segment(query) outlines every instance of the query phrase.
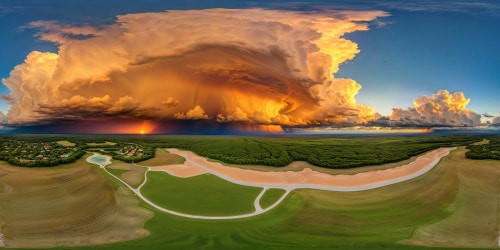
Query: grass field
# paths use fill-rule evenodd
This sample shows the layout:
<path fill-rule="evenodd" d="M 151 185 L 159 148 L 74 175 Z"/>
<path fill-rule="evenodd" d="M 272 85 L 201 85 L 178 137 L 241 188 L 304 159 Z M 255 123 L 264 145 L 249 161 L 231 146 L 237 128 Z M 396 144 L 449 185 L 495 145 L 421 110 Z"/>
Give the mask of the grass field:
<path fill-rule="evenodd" d="M 485 145 L 490 143 L 490 140 L 486 139 L 481 140 L 483 141 L 476 142 L 470 145 Z"/>
<path fill-rule="evenodd" d="M 140 239 L 98 246 L 82 247 L 77 249 L 302 249 L 430 249 L 421 245 L 424 241 L 427 245 L 438 246 L 448 245 L 445 240 L 468 246 L 488 246 L 495 237 L 498 214 L 498 188 L 498 161 L 464 159 L 463 154 L 462 148 L 446 158 L 431 171 L 413 180 L 372 190 L 346 193 L 311 190 L 294 190 L 279 206 L 264 214 L 244 219 L 221 221 L 198 220 L 179 217 L 158 211 L 143 202 L 138 204 L 154 212 L 154 217 L 146 222 L 143 228 L 150 232 L 149 236 Z M 216 180 L 203 179 L 196 182 L 196 177 L 183 179 L 171 176 L 165 173 L 156 172 L 149 174 L 150 181 L 142 191 L 147 197 L 165 207 L 182 212 L 204 215 L 227 215 L 231 212 L 238 213 L 253 211 L 253 201 L 260 190 L 249 191 L 240 189 L 240 185 L 225 186 L 224 181 L 213 176 Z M 285 150 L 290 145 L 299 149 L 300 143 L 312 150 L 316 146 L 334 151 L 346 143 L 345 151 L 364 143 L 368 145 L 387 144 L 380 150 L 410 150 L 425 149 L 444 144 L 442 137 L 408 137 L 398 142 L 399 138 L 382 138 L 362 139 L 330 139 L 318 138 L 282 140 Z M 256 152 L 262 149 L 259 145 L 264 145 L 263 157 L 274 157 L 272 148 L 278 140 L 274 138 L 253 138 L 249 143 L 237 141 L 233 144 L 227 142 L 236 137 L 227 137 L 216 141 L 225 146 L 211 151 L 223 152 L 239 145 L 257 145 Z M 85 197 L 83 202 L 72 201 L 75 207 L 67 210 L 98 206 L 102 203 L 101 190 L 96 189 L 100 182 L 92 180 L 93 196 Z M 117 204 L 123 205 L 118 196 L 125 195 L 131 203 L 138 201 L 130 191 L 124 189 L 122 184 L 96 168 L 109 183 L 113 184 L 117 193 Z M 0 206 L 11 203 L 5 200 L 12 184 L 6 185 L 1 174 Z M 133 171 L 129 164 L 112 164 L 109 169 L 121 175 Z M 71 242 L 78 242 L 83 238 L 65 231 L 59 236 Z M 100 230 L 103 238 L 118 232 L 112 227 L 105 230 L 97 224 L 92 230 Z M 272 203 L 277 194 L 270 190 L 260 203 L 264 206 Z M 81 181 L 82 176 L 74 174 L 60 179 L 62 183 Z M 198 140 L 211 141 L 212 137 L 188 139 L 180 138 L 175 143 L 182 146 L 182 140 L 192 140 L 189 145 L 198 143 Z M 43 219 L 32 217 L 41 221 L 37 226 L 43 235 L 45 229 L 40 224 L 52 220 L 51 216 L 44 215 Z M 0 218 L 0 232 L 5 234 L 5 220 L 2 214 Z M 30 213 L 47 213 L 31 207 Z M 90 211 L 97 219 L 104 213 Z M 8 209 L 0 207 L 0 214 L 9 213 Z M 94 239 L 95 233 L 91 231 L 87 238 Z M 136 213 L 128 211 L 125 215 L 134 217 Z M 45 193 L 39 198 L 50 200 Z M 50 209 L 42 202 L 42 209 Z M 365 151 L 352 151 L 363 155 Z M 345 160 L 355 156 L 347 154 Z M 85 211 L 75 211 L 76 216 Z M 144 230 L 133 225 L 134 230 Z M 69 219 L 67 223 L 78 224 Z M 65 204 L 60 208 L 69 209 Z M 122 229 L 130 228 L 121 224 Z M 146 143 L 154 143 L 155 138 Z M 128 229 L 122 233 L 129 235 Z M 129 223 L 127 218 L 122 223 Z M 94 196 L 99 191 L 99 197 Z"/>
<path fill-rule="evenodd" d="M 107 142 L 100 143 L 96 143 L 90 142 L 92 143 L 86 143 L 87 146 L 92 147 L 108 146 L 113 146 L 117 144 L 115 142 L 105 141 Z"/>
<path fill-rule="evenodd" d="M 150 200 L 168 209 L 189 214 L 202 215 L 235 215 L 247 213 L 254 211 L 253 202 L 261 190 L 261 188 L 243 186 L 231 183 L 213 175 L 207 174 L 186 178 L 180 178 L 171 176 L 163 172 L 148 172 L 148 180 L 146 184 L 142 189 L 142 193 Z"/>
<path fill-rule="evenodd" d="M 453 181 L 448 187 L 439 182 L 443 180 L 455 180 L 451 171 L 439 170 L 419 178 L 427 179 L 421 182 L 417 181 L 408 186 L 400 184 L 395 185 L 388 190 L 376 190 L 369 192 L 356 192 L 354 199 L 349 198 L 348 193 L 339 193 L 309 190 L 300 190 L 292 193 L 276 208 L 262 215 L 246 219 L 223 221 L 204 221 L 181 218 L 163 213 L 156 213 L 155 217 L 146 224 L 146 229 L 151 230 L 151 235 L 144 239 L 99 247 L 96 249 L 121 249 L 143 247 L 150 249 L 304 249 L 420 249 L 420 247 L 397 245 L 394 241 L 410 237 L 413 229 L 420 225 L 443 218 L 448 214 L 443 207 L 454 198 Z M 430 189 L 408 203 L 404 198 L 413 192 Z M 432 199 L 427 204 L 415 207 L 415 203 Z M 365 223 L 364 219 L 373 218 Z M 382 195 L 386 198 L 376 198 Z M 344 214 L 338 215 L 339 210 Z M 415 214 L 418 209 L 423 210 Z M 347 218 L 352 222 L 348 224 Z"/>
<path fill-rule="evenodd" d="M 137 187 L 143 182 L 144 178 L 144 172 L 147 170 L 143 167 L 134 165 L 130 163 L 126 163 L 118 160 L 112 160 L 112 164 L 108 166 L 107 167 L 108 170 L 116 176 L 120 178 L 127 183 L 133 187 Z"/>
<path fill-rule="evenodd" d="M 0 231 L 8 247 L 25 247 L 32 246 L 45 247 L 91 245 L 121 241 L 144 237 L 149 233 L 142 226 L 152 213 L 137 205 L 138 201 L 123 187 L 115 188 L 106 181 L 100 173 L 86 163 L 83 158 L 74 163 L 52 168 L 25 168 L 11 166 L 4 162 L 0 162 Z"/>
<path fill-rule="evenodd" d="M 63 146 L 68 147 L 72 147 L 76 146 L 76 144 L 72 142 L 65 140 L 60 140 L 62 141 L 57 141 L 57 143 Z"/>
<path fill-rule="evenodd" d="M 424 227 L 417 230 L 413 238 L 406 243 L 434 246 L 459 246 L 494 247 L 499 236 L 498 229 L 499 206 L 498 202 L 500 191 L 500 161 L 486 160 L 477 161 L 465 159 L 465 150 L 462 148 L 455 152 L 447 159 L 442 163 L 452 168 L 456 168 L 459 180 L 461 191 L 451 208 L 454 212 L 450 217 L 438 222 Z"/>
<path fill-rule="evenodd" d="M 265 209 L 273 204 L 281 197 L 282 197 L 285 192 L 285 190 L 281 189 L 269 188 L 264 194 L 260 201 L 260 206 Z"/>
<path fill-rule="evenodd" d="M 183 218 L 155 211 L 155 217 L 146 223 L 145 228 L 150 231 L 151 235 L 143 239 L 83 249 L 130 249 L 137 248 L 160 249 L 366 249 L 430 249 L 426 247 L 403 245 L 396 243 L 412 238 L 416 230 L 444 222 L 458 212 L 461 206 L 477 206 L 468 202 L 457 205 L 457 200 L 467 192 L 461 185 L 459 169 L 445 158 L 435 169 L 413 180 L 373 190 L 347 193 L 310 190 L 295 190 L 276 208 L 262 215 L 245 219 L 222 221 L 208 221 Z M 476 200 L 476 204 L 488 203 L 491 197 L 479 196 L 481 200 Z M 493 175 L 499 173 L 494 168 L 486 167 L 484 172 Z M 470 187 L 476 187 L 479 183 L 469 182 Z M 476 224 L 481 225 L 486 221 L 479 219 Z M 186 196 L 178 194 L 180 200 Z"/>
<path fill-rule="evenodd" d="M 178 155 L 172 154 L 163 149 L 157 148 L 159 149 L 156 149 L 155 157 L 144 161 L 140 162 L 140 165 L 145 166 L 160 166 L 165 165 L 180 164 L 184 163 L 185 159 L 182 157 Z"/>

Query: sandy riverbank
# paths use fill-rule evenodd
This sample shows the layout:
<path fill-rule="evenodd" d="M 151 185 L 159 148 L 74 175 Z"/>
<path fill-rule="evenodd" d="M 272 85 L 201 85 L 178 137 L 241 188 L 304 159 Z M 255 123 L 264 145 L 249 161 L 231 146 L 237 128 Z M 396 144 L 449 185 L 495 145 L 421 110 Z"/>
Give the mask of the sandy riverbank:
<path fill-rule="evenodd" d="M 449 147 L 447 148 L 440 148 L 421 155 L 411 162 L 400 166 L 389 169 L 372 171 L 360 173 L 353 175 L 332 175 L 315 171 L 309 168 L 297 172 L 291 171 L 280 171 L 264 172 L 225 166 L 220 163 L 210 161 L 189 151 L 184 151 L 172 148 L 167 149 L 169 152 L 179 155 L 191 160 L 195 163 L 233 179 L 244 182 L 259 184 L 273 184 L 277 185 L 290 184 L 290 185 L 297 184 L 343 187 L 365 186 L 413 176 L 431 169 L 439 159 L 448 154 L 453 148 Z M 200 174 L 206 172 L 188 161 L 186 163 L 181 165 L 186 165 L 185 168 L 195 173 L 194 167 L 200 169 Z"/>
<path fill-rule="evenodd" d="M 162 171 L 166 172 L 171 175 L 178 177 L 185 178 L 195 176 L 206 173 L 207 172 L 203 169 L 196 166 L 191 162 L 186 162 L 182 164 L 160 166 L 156 166 L 150 167 L 150 171 Z"/>

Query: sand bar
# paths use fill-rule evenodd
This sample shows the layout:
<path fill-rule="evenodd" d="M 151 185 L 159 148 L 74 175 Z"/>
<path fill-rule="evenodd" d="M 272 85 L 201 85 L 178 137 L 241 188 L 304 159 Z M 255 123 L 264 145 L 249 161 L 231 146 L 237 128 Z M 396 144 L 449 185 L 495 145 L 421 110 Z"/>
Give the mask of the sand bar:
<path fill-rule="evenodd" d="M 185 162 L 184 164 L 180 164 L 170 165 L 159 166 L 149 167 L 150 171 L 162 171 L 166 172 L 171 175 L 178 177 L 184 178 L 191 177 L 206 173 L 207 172 L 203 169 L 194 165 L 192 162 Z"/>
<path fill-rule="evenodd" d="M 211 173 L 216 174 L 228 180 L 246 185 L 250 184 L 291 189 L 298 188 L 316 188 L 325 190 L 350 191 L 364 190 L 383 186 L 411 179 L 424 174 L 437 164 L 441 158 L 449 154 L 455 147 L 443 147 L 426 153 L 418 157 L 410 163 L 389 169 L 365 172 L 352 175 L 332 175 L 315 171 L 308 168 L 298 172 L 290 171 L 282 171 L 264 172 L 246 169 L 230 167 L 217 162 L 213 162 L 192 152 L 169 148 L 169 152 L 185 157 L 187 160 L 185 164 L 190 164 L 190 167 L 197 167 Z"/>

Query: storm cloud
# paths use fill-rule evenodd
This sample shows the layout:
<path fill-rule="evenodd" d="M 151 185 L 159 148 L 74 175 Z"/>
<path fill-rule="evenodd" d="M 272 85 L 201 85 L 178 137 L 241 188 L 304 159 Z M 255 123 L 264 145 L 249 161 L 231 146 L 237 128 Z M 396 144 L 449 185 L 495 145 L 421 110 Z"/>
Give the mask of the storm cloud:
<path fill-rule="evenodd" d="M 357 44 L 342 37 L 348 33 L 368 30 L 368 22 L 388 14 L 380 11 L 337 11 L 306 13 L 288 11 L 253 9 L 211 9 L 133 14 L 118 16 L 115 24 L 100 27 L 67 25 L 52 21 L 37 21 L 28 25 L 37 30 L 39 39 L 58 44 L 58 53 L 32 51 L 26 58 L 25 62 L 15 67 L 8 78 L 1 80 L 12 92 L 4 98 L 11 106 L 7 116 L 7 124 L 18 126 L 52 122 L 59 119 L 74 120 L 95 118 L 170 119 L 213 119 L 219 122 L 245 122 L 259 124 L 294 126 L 364 123 L 377 116 L 371 107 L 357 104 L 355 97 L 362 86 L 352 79 L 334 78 L 341 64 L 354 58 L 359 51 Z"/>
<path fill-rule="evenodd" d="M 450 93 L 443 89 L 431 96 L 423 96 L 416 99 L 413 107 L 407 109 L 395 108 L 389 117 L 380 116 L 371 106 L 358 104 L 355 98 L 362 86 L 353 79 L 335 77 L 340 65 L 353 59 L 360 51 L 356 43 L 344 38 L 344 34 L 369 30 L 369 23 L 389 14 L 381 11 L 344 11 L 306 12 L 254 9 L 210 9 L 205 10 L 174 11 L 132 14 L 118 16 L 114 24 L 99 27 L 66 25 L 55 21 L 36 21 L 26 27 L 36 29 L 38 39 L 51 42 L 58 46 L 58 53 L 33 51 L 2 81 L 12 92 L 3 98 L 10 104 L 10 111 L 0 119 L 4 125 L 14 127 L 59 124 L 69 124 L 73 121 L 98 121 L 102 124 L 110 124 L 116 121 L 155 121 L 159 123 L 176 121 L 180 124 L 218 124 L 210 126 L 227 128 L 233 126 L 259 130 L 281 131 L 282 127 L 351 126 L 363 125 L 397 127 L 476 126 L 481 116 L 466 108 L 469 101 L 462 92 Z"/>

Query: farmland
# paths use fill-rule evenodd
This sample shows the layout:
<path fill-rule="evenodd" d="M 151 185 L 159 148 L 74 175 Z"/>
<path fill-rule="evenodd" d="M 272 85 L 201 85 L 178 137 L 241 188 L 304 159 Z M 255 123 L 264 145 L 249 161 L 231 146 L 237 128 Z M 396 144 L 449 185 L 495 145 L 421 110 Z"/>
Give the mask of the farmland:
<path fill-rule="evenodd" d="M 148 166 L 157 166 L 174 164 L 178 164 L 183 163 L 185 159 L 177 155 L 173 154 L 171 154 L 163 149 L 157 148 L 155 153 L 155 157 L 141 162 L 141 165 Z"/>
<path fill-rule="evenodd" d="M 143 229 L 143 223 L 152 216 L 151 212 L 139 206 L 137 200 L 123 187 L 112 187 L 100 173 L 82 160 L 70 164 L 66 164 L 53 168 L 28 168 L 14 167 L 4 162 L 0 162 L 0 221 L 3 240 L 10 247 L 44 247 L 92 245 L 109 243 L 145 237 L 149 233 Z"/>
<path fill-rule="evenodd" d="M 106 167 L 109 172 L 135 188 L 142 183 L 147 166 L 182 163 L 185 159 L 161 149 L 163 145 L 176 145 L 180 148 L 196 148 L 213 139 L 222 149 L 212 146 L 207 152 L 220 152 L 225 157 L 249 145 L 268 145 L 266 149 L 279 147 L 289 156 L 292 149 L 304 144 L 304 152 L 318 148 L 349 148 L 368 162 L 373 153 L 354 149 L 363 145 L 398 153 L 402 147 L 417 154 L 437 146 L 462 145 L 429 172 L 410 180 L 370 190 L 351 192 L 322 191 L 313 189 L 295 189 L 278 206 L 263 214 L 242 219 L 220 220 L 205 220 L 181 217 L 163 212 L 140 200 L 120 182 L 98 167 L 90 167 L 82 158 L 73 163 L 50 168 L 19 168 L 2 161 L 0 181 L 1 232 L 9 246 L 29 246 L 50 247 L 56 244 L 67 246 L 81 246 L 77 249 L 129 249 L 138 248 L 161 249 L 255 249 L 270 246 L 274 249 L 422 249 L 426 247 L 494 247 L 497 239 L 498 193 L 498 174 L 499 162 L 494 160 L 472 160 L 465 157 L 469 147 L 490 145 L 496 138 L 488 137 L 489 143 L 483 143 L 483 137 L 467 136 L 450 137 L 446 136 L 353 138 L 291 137 L 287 140 L 262 137 L 118 137 L 109 136 L 92 138 L 97 143 L 112 141 L 116 144 L 99 147 L 112 148 L 129 143 L 156 149 L 156 157 L 142 162 L 137 165 L 113 159 L 112 164 Z M 165 208 L 189 214 L 216 216 L 244 214 L 254 211 L 253 202 L 262 189 L 230 183 L 211 174 L 203 174 L 186 178 L 175 177 L 163 172 L 147 172 L 148 180 L 142 188 L 144 196 Z M 260 206 L 266 208 L 280 198 L 284 190 L 271 188 L 266 191 L 260 200 Z M 91 137 L 57 136 L 43 139 L 50 143 L 65 140 L 79 146 L 89 143 Z M 386 168 L 394 167 L 407 161 L 382 166 Z M 264 147 L 257 146 L 253 150 L 257 152 Z M 255 169 L 271 168 L 256 165 Z M 347 153 L 344 160 L 354 157 Z M 342 173 L 343 169 L 329 169 Z M 272 156 L 264 154 L 255 158 Z M 374 171 L 378 167 L 368 167 Z"/>
<path fill-rule="evenodd" d="M 208 249 L 252 249 L 272 245 L 274 249 L 420 249 L 421 242 L 426 242 L 430 246 L 453 246 L 438 240 L 448 238 L 467 247 L 477 247 L 494 246 L 496 242 L 496 214 L 499 208 L 490 195 L 497 195 L 495 174 L 499 166 L 497 161 L 483 162 L 480 172 L 476 174 L 467 164 L 478 164 L 473 160 L 469 160 L 464 157 L 466 149 L 462 147 L 449 156 L 444 158 L 438 166 L 427 174 L 408 181 L 371 190 L 355 192 L 333 192 L 304 189 L 294 191 L 276 208 L 264 214 L 246 219 L 210 221 L 188 219 L 160 212 L 143 203 L 145 207 L 155 211 L 155 217 L 146 223 L 145 228 L 151 232 L 150 236 L 140 240 L 101 246 L 97 249 L 120 249 L 144 246 L 153 249 L 203 248 Z M 181 205 L 190 203 L 179 199 L 203 199 L 208 195 L 186 190 L 185 196 L 180 195 L 184 186 L 178 184 L 179 178 L 160 176 L 154 182 L 165 185 L 173 181 L 179 188 L 175 193 L 179 198 L 166 198 L 163 187 L 149 186 L 158 191 L 158 195 L 165 198 L 165 205 L 172 201 L 178 201 Z M 481 184 L 474 178 L 482 178 L 489 174 L 492 180 Z M 463 235 L 475 235 L 476 241 L 467 240 Z M 194 209 L 189 207 L 176 207 L 180 210 Z M 181 181 L 189 181 L 192 177 Z"/>
<path fill-rule="evenodd" d="M 498 237 L 498 221 L 499 211 L 498 197 L 500 193 L 499 176 L 500 170 L 500 161 L 487 160 L 479 161 L 466 160 L 464 155 L 466 150 L 462 149 L 456 151 L 447 159 L 445 163 L 456 169 L 458 180 L 460 184 L 461 192 L 458 192 L 454 202 L 450 206 L 450 210 L 454 211 L 452 215 L 443 220 L 418 229 L 410 240 L 405 241 L 410 244 L 414 244 L 432 246 L 455 246 L 457 247 L 465 245 L 481 247 L 491 247 Z"/>

